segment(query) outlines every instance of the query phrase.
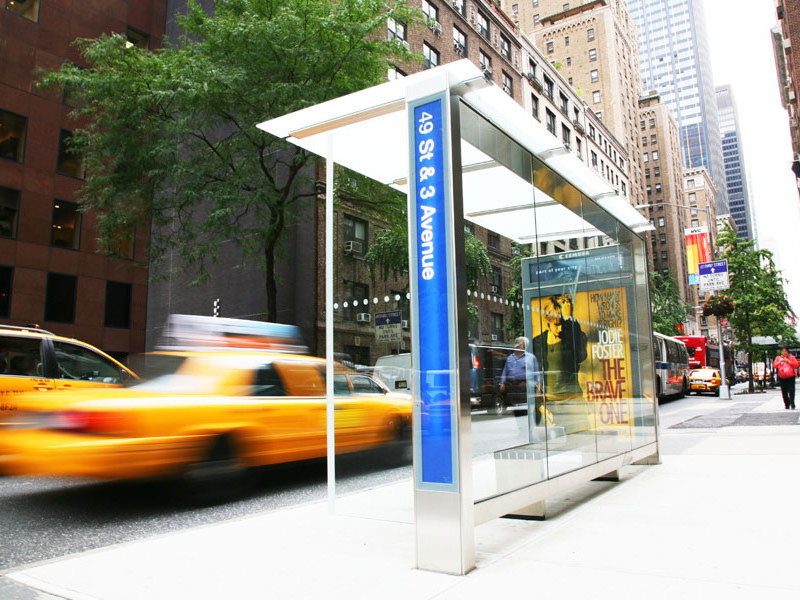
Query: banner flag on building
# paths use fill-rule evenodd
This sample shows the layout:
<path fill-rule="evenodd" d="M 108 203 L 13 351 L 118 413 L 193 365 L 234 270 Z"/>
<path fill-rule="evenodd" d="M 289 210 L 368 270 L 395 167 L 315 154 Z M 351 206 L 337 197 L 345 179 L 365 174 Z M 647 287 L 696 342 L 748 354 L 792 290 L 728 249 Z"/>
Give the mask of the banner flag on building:
<path fill-rule="evenodd" d="M 707 226 L 700 226 L 685 229 L 688 281 L 689 285 L 699 285 L 699 264 L 711 261 L 712 258 Z"/>

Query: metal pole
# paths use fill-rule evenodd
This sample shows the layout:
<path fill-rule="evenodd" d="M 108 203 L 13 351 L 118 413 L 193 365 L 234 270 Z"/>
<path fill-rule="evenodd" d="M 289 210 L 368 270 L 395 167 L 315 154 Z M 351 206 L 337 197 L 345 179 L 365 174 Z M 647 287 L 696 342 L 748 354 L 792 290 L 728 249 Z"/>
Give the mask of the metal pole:
<path fill-rule="evenodd" d="M 334 196 L 334 153 L 333 138 L 331 134 L 328 139 L 326 166 L 325 253 L 325 279 L 326 361 L 326 417 L 327 439 L 327 478 L 328 508 L 330 514 L 335 514 L 335 486 L 336 482 L 335 473 L 335 405 L 333 384 L 334 376 L 334 335 L 333 312 L 333 272 L 334 260 L 333 256 Z"/>
<path fill-rule="evenodd" d="M 720 399 L 730 399 L 730 389 L 728 385 L 728 379 L 726 375 L 726 368 L 724 352 L 724 345 L 722 337 L 722 330 L 719 316 L 717 316 L 717 326 L 719 350 L 719 354 L 721 370 L 722 383 L 720 389 Z"/>

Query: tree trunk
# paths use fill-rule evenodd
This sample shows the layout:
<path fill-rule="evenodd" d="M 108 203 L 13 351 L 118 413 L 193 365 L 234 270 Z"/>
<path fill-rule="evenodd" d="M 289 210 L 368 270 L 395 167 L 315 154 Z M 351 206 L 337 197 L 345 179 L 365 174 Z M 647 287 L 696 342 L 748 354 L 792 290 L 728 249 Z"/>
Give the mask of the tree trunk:
<path fill-rule="evenodd" d="M 275 268 L 275 252 L 274 245 L 267 245 L 265 248 L 265 273 L 266 279 L 265 283 L 267 308 L 266 313 L 268 322 L 277 322 L 277 290 Z"/>

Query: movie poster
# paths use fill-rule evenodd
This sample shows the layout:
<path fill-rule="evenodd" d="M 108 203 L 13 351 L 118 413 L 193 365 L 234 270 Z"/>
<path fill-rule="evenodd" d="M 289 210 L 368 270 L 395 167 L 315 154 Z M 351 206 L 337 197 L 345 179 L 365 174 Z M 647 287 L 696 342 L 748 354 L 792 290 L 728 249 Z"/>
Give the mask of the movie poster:
<path fill-rule="evenodd" d="M 628 315 L 628 288 L 621 284 L 618 257 L 612 258 L 612 251 L 599 250 L 555 255 L 552 260 L 533 260 L 529 266 L 528 279 L 531 284 L 525 295 L 530 311 L 530 320 L 526 325 L 542 374 L 542 384 L 548 425 L 565 428 L 567 434 L 589 431 L 615 431 L 617 435 L 630 435 L 634 418 L 631 344 Z M 597 262 L 587 268 L 594 257 Z"/>

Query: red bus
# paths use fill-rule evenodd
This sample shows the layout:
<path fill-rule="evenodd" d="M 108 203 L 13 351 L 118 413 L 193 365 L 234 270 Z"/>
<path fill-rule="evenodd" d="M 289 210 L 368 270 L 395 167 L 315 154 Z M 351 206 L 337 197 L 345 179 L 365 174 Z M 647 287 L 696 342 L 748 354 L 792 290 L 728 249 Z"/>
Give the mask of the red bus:
<path fill-rule="evenodd" d="M 720 368 L 719 351 L 719 346 L 711 342 L 704 336 L 675 336 L 675 338 L 684 342 L 687 348 L 690 369 L 696 369 L 704 367 Z M 723 349 L 725 356 L 726 370 L 729 380 L 733 380 L 735 369 L 731 349 L 729 344 L 724 344 Z"/>

